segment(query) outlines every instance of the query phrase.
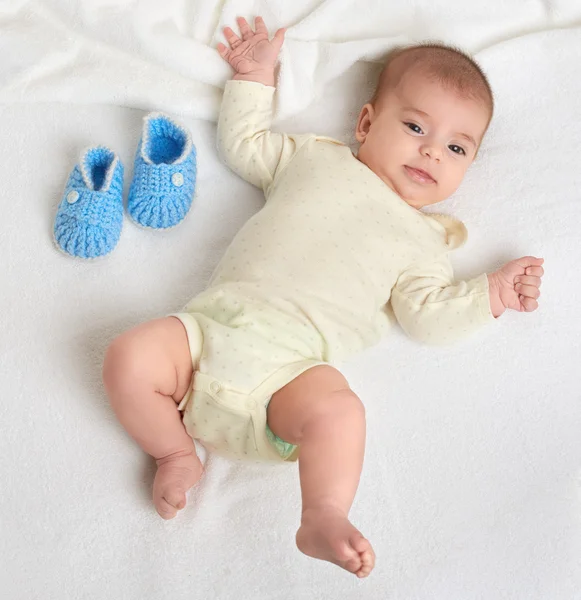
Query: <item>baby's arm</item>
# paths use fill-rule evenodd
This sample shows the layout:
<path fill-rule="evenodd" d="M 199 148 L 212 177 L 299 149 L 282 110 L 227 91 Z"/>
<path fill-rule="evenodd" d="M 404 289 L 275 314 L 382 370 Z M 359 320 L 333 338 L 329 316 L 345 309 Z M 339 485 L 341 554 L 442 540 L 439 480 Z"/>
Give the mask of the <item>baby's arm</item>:
<path fill-rule="evenodd" d="M 455 281 L 451 264 L 446 254 L 432 263 L 410 268 L 401 274 L 391 292 L 391 304 L 395 315 L 403 330 L 412 338 L 428 344 L 445 344 L 454 342 L 468 336 L 487 323 L 494 321 L 491 305 L 491 292 L 487 275 L 483 274 L 468 281 Z"/>
<path fill-rule="evenodd" d="M 278 54 L 284 38 L 284 29 L 279 29 L 270 42 L 263 20 L 257 16 L 255 33 L 244 19 L 238 19 L 242 40 L 228 27 L 223 30 L 231 48 L 218 43 L 218 52 L 237 71 L 232 80 L 226 83 L 218 124 L 218 150 L 228 166 L 243 178 L 266 192 L 279 170 L 285 166 L 307 136 L 291 136 L 270 131 L 273 113 L 273 103 L 275 79 L 274 72 Z"/>
<path fill-rule="evenodd" d="M 438 260 L 428 265 L 412 267 L 400 275 L 392 291 L 391 302 L 394 313 L 405 332 L 416 340 L 431 344 L 449 343 L 465 337 L 499 316 L 508 308 L 522 312 L 532 312 L 538 307 L 539 289 L 544 271 L 542 264 L 545 259 L 527 256 L 511 261 L 494 273 L 481 275 L 468 281 L 455 282 L 452 267 L 446 253 Z"/>

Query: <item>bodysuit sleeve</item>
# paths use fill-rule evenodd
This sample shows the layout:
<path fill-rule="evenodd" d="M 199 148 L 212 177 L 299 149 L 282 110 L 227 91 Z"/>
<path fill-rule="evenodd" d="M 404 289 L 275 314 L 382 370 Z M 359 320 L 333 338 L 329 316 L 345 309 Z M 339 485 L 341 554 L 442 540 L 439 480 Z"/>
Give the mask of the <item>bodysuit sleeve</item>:
<path fill-rule="evenodd" d="M 301 145 L 311 138 L 312 134 L 291 135 L 282 133 L 275 133 L 270 130 L 273 113 L 273 101 L 275 88 L 260 83 L 235 80 L 229 80 L 226 84 L 218 120 L 217 135 L 218 150 L 225 163 L 242 178 L 267 192 L 276 177 L 294 156 Z"/>
<path fill-rule="evenodd" d="M 445 253 L 439 260 L 425 265 L 412 267 L 401 274 L 392 290 L 390 299 L 394 314 L 402 328 L 412 339 L 431 345 L 442 345 L 452 343 L 467 337 L 483 326 L 495 321 L 490 308 L 488 279 L 486 273 L 467 281 L 455 281 L 452 267 L 448 257 Z"/>

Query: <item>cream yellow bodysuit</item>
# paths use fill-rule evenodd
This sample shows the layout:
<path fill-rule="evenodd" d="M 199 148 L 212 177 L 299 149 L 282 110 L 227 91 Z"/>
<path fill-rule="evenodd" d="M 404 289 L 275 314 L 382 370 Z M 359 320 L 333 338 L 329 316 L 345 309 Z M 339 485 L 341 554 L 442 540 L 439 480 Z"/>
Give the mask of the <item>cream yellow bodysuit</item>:
<path fill-rule="evenodd" d="M 490 309 L 487 274 L 456 283 L 447 253 L 465 243 L 467 233 L 463 223 L 448 216 L 422 213 L 406 203 L 340 141 L 312 134 L 292 135 L 270 132 L 274 88 L 259 83 L 230 80 L 226 85 L 218 125 L 218 148 L 227 165 L 243 178 L 264 190 L 266 204 L 239 231 L 213 274 L 207 289 L 190 301 L 178 316 L 186 327 L 195 370 L 191 388 L 180 405 L 187 432 L 213 451 L 235 457 L 265 460 L 294 460 L 298 450 L 274 437 L 266 425 L 266 407 L 272 394 L 307 369 L 319 364 L 334 364 L 378 342 L 391 326 L 389 305 L 406 334 L 428 344 L 445 344 L 464 338 L 494 319 Z"/>

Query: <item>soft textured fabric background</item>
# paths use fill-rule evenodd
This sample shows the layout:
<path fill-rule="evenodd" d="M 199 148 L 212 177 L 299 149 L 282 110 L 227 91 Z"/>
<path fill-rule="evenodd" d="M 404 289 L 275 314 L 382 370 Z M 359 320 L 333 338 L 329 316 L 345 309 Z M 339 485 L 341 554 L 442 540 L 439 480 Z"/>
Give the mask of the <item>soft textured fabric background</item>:
<path fill-rule="evenodd" d="M 0 290 L 0 474 L 0 596 L 14 600 L 110 599 L 189 600 L 196 598 L 287 600 L 388 598 L 402 600 L 576 600 L 581 598 L 581 445 L 580 339 L 581 191 L 579 98 L 581 94 L 581 5 L 575 0 L 494 0 L 474 4 L 458 0 L 381 1 L 154 0 L 0 2 Z M 331 565 L 305 558 L 293 546 L 300 505 L 296 466 L 239 466 L 204 454 L 208 474 L 178 518 L 163 523 L 150 502 L 154 465 L 124 433 L 110 410 L 99 378 L 103 353 L 114 336 L 140 322 L 180 309 L 204 284 L 235 232 L 263 203 L 259 192 L 230 173 L 215 154 L 215 124 L 222 88 L 231 71 L 214 50 L 223 24 L 234 25 L 235 15 L 263 15 L 270 29 L 289 26 L 282 58 L 276 128 L 318 132 L 352 141 L 353 120 L 372 87 L 380 56 L 395 43 L 437 38 L 462 45 L 480 59 L 496 92 L 497 113 L 479 158 L 458 193 L 433 209 L 463 219 L 470 233 L 468 244 L 452 256 L 459 277 L 472 277 L 528 253 L 546 258 L 540 310 L 530 314 L 509 313 L 466 343 L 447 348 L 423 348 L 395 329 L 390 338 L 344 365 L 344 372 L 368 408 L 368 442 L 365 468 L 351 518 L 374 543 L 378 558 L 376 571 L 363 582 Z M 51 242 L 52 223 L 66 177 L 84 146 L 102 143 L 117 151 L 127 167 L 126 191 L 143 116 L 150 110 L 167 111 L 190 128 L 200 157 L 198 191 L 190 216 L 176 229 L 165 233 L 142 231 L 126 220 L 119 247 L 108 258 L 95 262 L 77 262 L 57 252 Z"/>

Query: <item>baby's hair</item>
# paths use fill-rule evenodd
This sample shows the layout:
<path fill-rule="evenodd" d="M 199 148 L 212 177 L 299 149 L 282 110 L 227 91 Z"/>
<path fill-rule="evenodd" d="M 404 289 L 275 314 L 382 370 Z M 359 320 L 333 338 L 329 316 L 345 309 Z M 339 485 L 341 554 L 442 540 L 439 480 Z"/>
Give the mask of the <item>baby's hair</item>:
<path fill-rule="evenodd" d="M 452 89 L 461 95 L 481 101 L 489 111 L 489 123 L 495 107 L 492 90 L 486 75 L 477 63 L 469 54 L 457 47 L 435 42 L 426 42 L 409 46 L 401 46 L 393 48 L 387 55 L 373 96 L 370 102 L 374 107 L 381 95 L 398 84 L 405 73 L 411 70 L 417 70 L 421 73 Z M 401 68 L 396 70 L 390 68 L 396 60 L 401 63 Z"/>

